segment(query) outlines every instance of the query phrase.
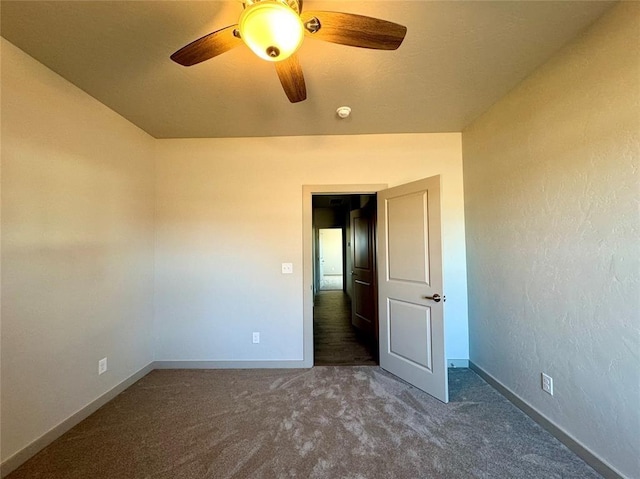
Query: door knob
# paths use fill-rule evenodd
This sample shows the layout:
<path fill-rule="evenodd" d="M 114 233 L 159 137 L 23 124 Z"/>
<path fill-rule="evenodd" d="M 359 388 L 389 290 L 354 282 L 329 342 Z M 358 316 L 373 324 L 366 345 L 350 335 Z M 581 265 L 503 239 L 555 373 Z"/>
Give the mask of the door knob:
<path fill-rule="evenodd" d="M 432 300 L 436 302 L 440 302 L 441 300 L 446 302 L 446 297 L 442 297 L 438 294 L 437 293 L 432 296 L 423 296 L 423 300 L 424 299 Z"/>

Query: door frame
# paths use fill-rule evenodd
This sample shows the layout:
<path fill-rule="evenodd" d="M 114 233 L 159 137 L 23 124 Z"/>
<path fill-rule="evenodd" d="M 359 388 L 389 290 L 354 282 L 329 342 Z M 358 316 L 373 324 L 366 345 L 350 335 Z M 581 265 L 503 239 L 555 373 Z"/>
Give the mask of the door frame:
<path fill-rule="evenodd" d="M 312 199 L 313 195 L 329 195 L 334 194 L 338 195 L 353 194 L 375 194 L 379 191 L 388 188 L 387 184 L 346 184 L 341 185 L 303 185 L 303 313 L 303 367 L 313 367 L 314 361 L 313 322 L 314 279 L 313 254 L 313 236 Z"/>

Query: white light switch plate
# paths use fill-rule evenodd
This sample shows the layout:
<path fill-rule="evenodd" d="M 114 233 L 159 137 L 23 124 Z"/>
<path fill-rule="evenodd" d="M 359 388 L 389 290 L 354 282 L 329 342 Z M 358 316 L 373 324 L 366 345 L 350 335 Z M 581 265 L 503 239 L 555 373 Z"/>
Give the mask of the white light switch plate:
<path fill-rule="evenodd" d="M 293 264 L 291 263 L 282 263 L 282 274 L 292 274 L 293 272 Z"/>

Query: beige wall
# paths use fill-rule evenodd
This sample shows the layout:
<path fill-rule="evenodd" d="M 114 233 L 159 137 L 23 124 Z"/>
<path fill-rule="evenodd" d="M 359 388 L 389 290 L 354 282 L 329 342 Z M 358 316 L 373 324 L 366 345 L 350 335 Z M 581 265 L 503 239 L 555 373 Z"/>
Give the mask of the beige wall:
<path fill-rule="evenodd" d="M 2 53 L 2 225 L 1 452 L 3 461 L 152 361 L 153 269 L 153 139 L 137 128 L 2 39 Z M 108 356 L 108 373 L 97 376 L 98 359 Z"/>
<path fill-rule="evenodd" d="M 640 4 L 623 2 L 498 103 L 463 133 L 463 142 L 469 283 L 470 359 L 603 460 L 628 477 L 640 477 L 640 378 L 639 255 L 640 85 Z M 551 397 L 540 390 L 542 370 L 554 377 L 555 395 Z"/>
<path fill-rule="evenodd" d="M 466 281 L 460 133 L 432 134 L 172 140 L 159 140 L 157 145 L 156 224 L 156 360 L 301 361 L 303 357 L 303 196 L 302 185 L 385 184 L 392 186 L 438 174 L 442 175 L 444 264 L 448 358 L 467 359 L 467 334 Z M 281 262 L 293 262 L 294 275 L 281 275 Z M 261 343 L 255 346 L 251 341 L 252 331 L 261 331 Z"/>

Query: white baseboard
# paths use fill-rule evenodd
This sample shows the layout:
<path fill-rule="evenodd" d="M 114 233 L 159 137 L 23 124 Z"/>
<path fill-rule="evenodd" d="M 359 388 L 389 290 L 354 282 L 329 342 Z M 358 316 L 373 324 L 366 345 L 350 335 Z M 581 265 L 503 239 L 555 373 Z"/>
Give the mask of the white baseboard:
<path fill-rule="evenodd" d="M 121 382 L 75 413 L 17 452 L 0 464 L 0 477 L 4 478 L 25 462 L 65 433 L 92 414 L 123 391 L 145 376 L 154 369 L 154 363 L 152 362 Z"/>
<path fill-rule="evenodd" d="M 262 360 L 232 361 L 208 361 L 175 360 L 171 361 L 156 361 L 153 363 L 154 369 L 278 369 L 307 368 L 302 360 L 290 360 L 292 361 L 282 360 L 278 361 Z"/>
<path fill-rule="evenodd" d="M 471 361 L 469 361 L 469 367 L 522 411 L 582 459 L 590 466 L 606 479 L 624 479 L 624 477 L 608 464 L 570 435 L 526 402 L 488 373 Z"/>

